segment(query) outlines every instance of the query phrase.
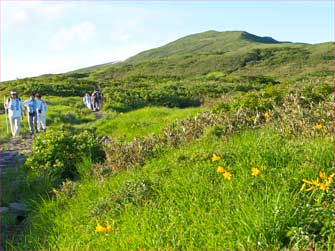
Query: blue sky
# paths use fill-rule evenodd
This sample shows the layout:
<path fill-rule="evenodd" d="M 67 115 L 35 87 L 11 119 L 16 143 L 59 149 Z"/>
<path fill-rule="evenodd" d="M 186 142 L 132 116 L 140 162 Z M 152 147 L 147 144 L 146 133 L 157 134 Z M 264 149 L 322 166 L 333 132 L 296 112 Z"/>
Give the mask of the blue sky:
<path fill-rule="evenodd" d="M 108 62 L 123 60 L 142 51 L 163 45 L 184 36 L 208 30 L 226 31 L 231 30 L 242 30 L 261 36 L 270 36 L 281 41 L 316 43 L 334 41 L 334 1 L 319 0 L 311 1 L 222 1 L 106 1 L 15 1 L 1 0 L 1 70 L 0 81 L 52 73 L 59 73 Z"/>

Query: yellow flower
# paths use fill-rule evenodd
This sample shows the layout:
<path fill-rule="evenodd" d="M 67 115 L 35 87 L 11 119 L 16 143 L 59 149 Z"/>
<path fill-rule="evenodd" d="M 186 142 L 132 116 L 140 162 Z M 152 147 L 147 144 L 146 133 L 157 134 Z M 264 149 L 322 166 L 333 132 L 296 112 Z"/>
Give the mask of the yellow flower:
<path fill-rule="evenodd" d="M 305 184 L 304 182 L 300 190 L 301 192 L 305 191 L 306 186 L 306 182 Z"/>
<path fill-rule="evenodd" d="M 259 175 L 260 171 L 260 169 L 256 167 L 254 167 L 250 170 L 252 171 L 252 176 L 256 176 L 255 177 Z"/>
<path fill-rule="evenodd" d="M 305 179 L 303 179 L 303 183 L 304 182 L 308 184 L 310 184 L 316 186 L 319 184 L 318 180 L 315 180 L 309 181 Z"/>
<path fill-rule="evenodd" d="M 319 183 L 318 186 L 319 186 L 321 190 L 326 191 L 328 190 L 328 185 L 327 184 Z"/>
<path fill-rule="evenodd" d="M 221 159 L 221 157 L 214 154 L 213 153 L 212 159 L 213 163 L 215 161 L 217 161 Z"/>
<path fill-rule="evenodd" d="M 328 179 L 327 178 L 327 174 L 326 176 L 325 172 L 321 171 L 319 173 L 319 177 L 324 180 Z"/>
<path fill-rule="evenodd" d="M 267 119 L 271 117 L 270 113 L 266 112 L 265 111 L 264 116 L 266 119 Z"/>
<path fill-rule="evenodd" d="M 314 127 L 314 128 L 318 130 L 322 129 L 323 126 L 322 123 L 316 123 Z"/>
<path fill-rule="evenodd" d="M 312 186 L 309 188 L 304 190 L 304 192 L 308 192 L 313 190 L 317 187 L 313 186 Z"/>
<path fill-rule="evenodd" d="M 318 180 L 315 180 L 309 181 L 305 179 L 303 179 L 303 183 L 304 182 L 300 190 L 302 192 L 308 192 L 314 190 L 319 184 Z M 308 184 L 312 185 L 312 186 L 306 189 L 306 184 Z"/>
<path fill-rule="evenodd" d="M 107 231 L 107 228 L 102 226 L 98 223 L 96 227 L 96 232 L 103 232 Z"/>
<path fill-rule="evenodd" d="M 329 185 L 332 181 L 335 175 L 334 173 L 328 177 L 326 184 Z"/>
<path fill-rule="evenodd" d="M 218 174 L 219 173 L 223 173 L 227 171 L 223 168 L 224 167 L 219 166 L 217 169 Z"/>
<path fill-rule="evenodd" d="M 107 224 L 106 229 L 109 233 L 110 232 L 114 230 L 113 229 L 111 225 Z"/>
<path fill-rule="evenodd" d="M 228 180 L 231 180 L 232 175 L 231 172 L 227 171 L 223 173 L 224 178 Z"/>

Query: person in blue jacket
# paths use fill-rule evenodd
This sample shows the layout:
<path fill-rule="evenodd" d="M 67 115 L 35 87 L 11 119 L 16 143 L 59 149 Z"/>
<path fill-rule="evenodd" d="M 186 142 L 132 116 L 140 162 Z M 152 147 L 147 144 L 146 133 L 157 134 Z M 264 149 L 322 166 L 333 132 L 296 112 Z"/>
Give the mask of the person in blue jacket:
<path fill-rule="evenodd" d="M 23 103 L 24 105 L 27 109 L 28 125 L 29 125 L 30 133 L 31 135 L 36 133 L 38 132 L 37 127 L 37 107 L 38 103 L 35 99 L 35 95 L 36 94 L 32 93 L 29 100 L 27 100 Z"/>

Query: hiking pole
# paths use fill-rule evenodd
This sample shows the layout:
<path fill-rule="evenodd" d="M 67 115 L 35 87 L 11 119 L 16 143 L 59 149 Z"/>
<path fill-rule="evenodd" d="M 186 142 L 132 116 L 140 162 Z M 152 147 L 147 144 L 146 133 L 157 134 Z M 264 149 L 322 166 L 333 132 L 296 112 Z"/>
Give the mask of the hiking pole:
<path fill-rule="evenodd" d="M 6 125 L 7 135 L 9 133 L 8 118 L 8 113 L 7 115 L 8 110 L 6 106 L 6 98 L 4 95 L 4 103 L 5 111 Z"/>

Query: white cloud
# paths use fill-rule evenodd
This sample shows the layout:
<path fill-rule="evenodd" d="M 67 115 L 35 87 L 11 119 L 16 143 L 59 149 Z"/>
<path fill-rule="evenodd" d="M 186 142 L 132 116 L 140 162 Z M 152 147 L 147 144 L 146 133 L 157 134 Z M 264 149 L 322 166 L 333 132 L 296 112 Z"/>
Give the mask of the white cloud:
<path fill-rule="evenodd" d="M 50 47 L 52 50 L 56 50 L 60 51 L 65 49 L 71 46 L 84 45 L 88 43 L 89 41 L 93 40 L 96 35 L 96 28 L 94 24 L 91 22 L 87 21 L 68 27 L 63 27 L 58 30 L 55 35 L 51 38 L 50 43 Z"/>
<path fill-rule="evenodd" d="M 21 28 L 29 24 L 34 21 L 36 22 L 40 22 L 40 20 L 48 21 L 60 18 L 64 16 L 67 12 L 74 8 L 78 6 L 79 3 L 73 2 L 63 2 L 51 3 L 47 1 L 3 1 L 1 8 L 2 25 L 7 29 L 7 28 L 11 30 Z"/>

